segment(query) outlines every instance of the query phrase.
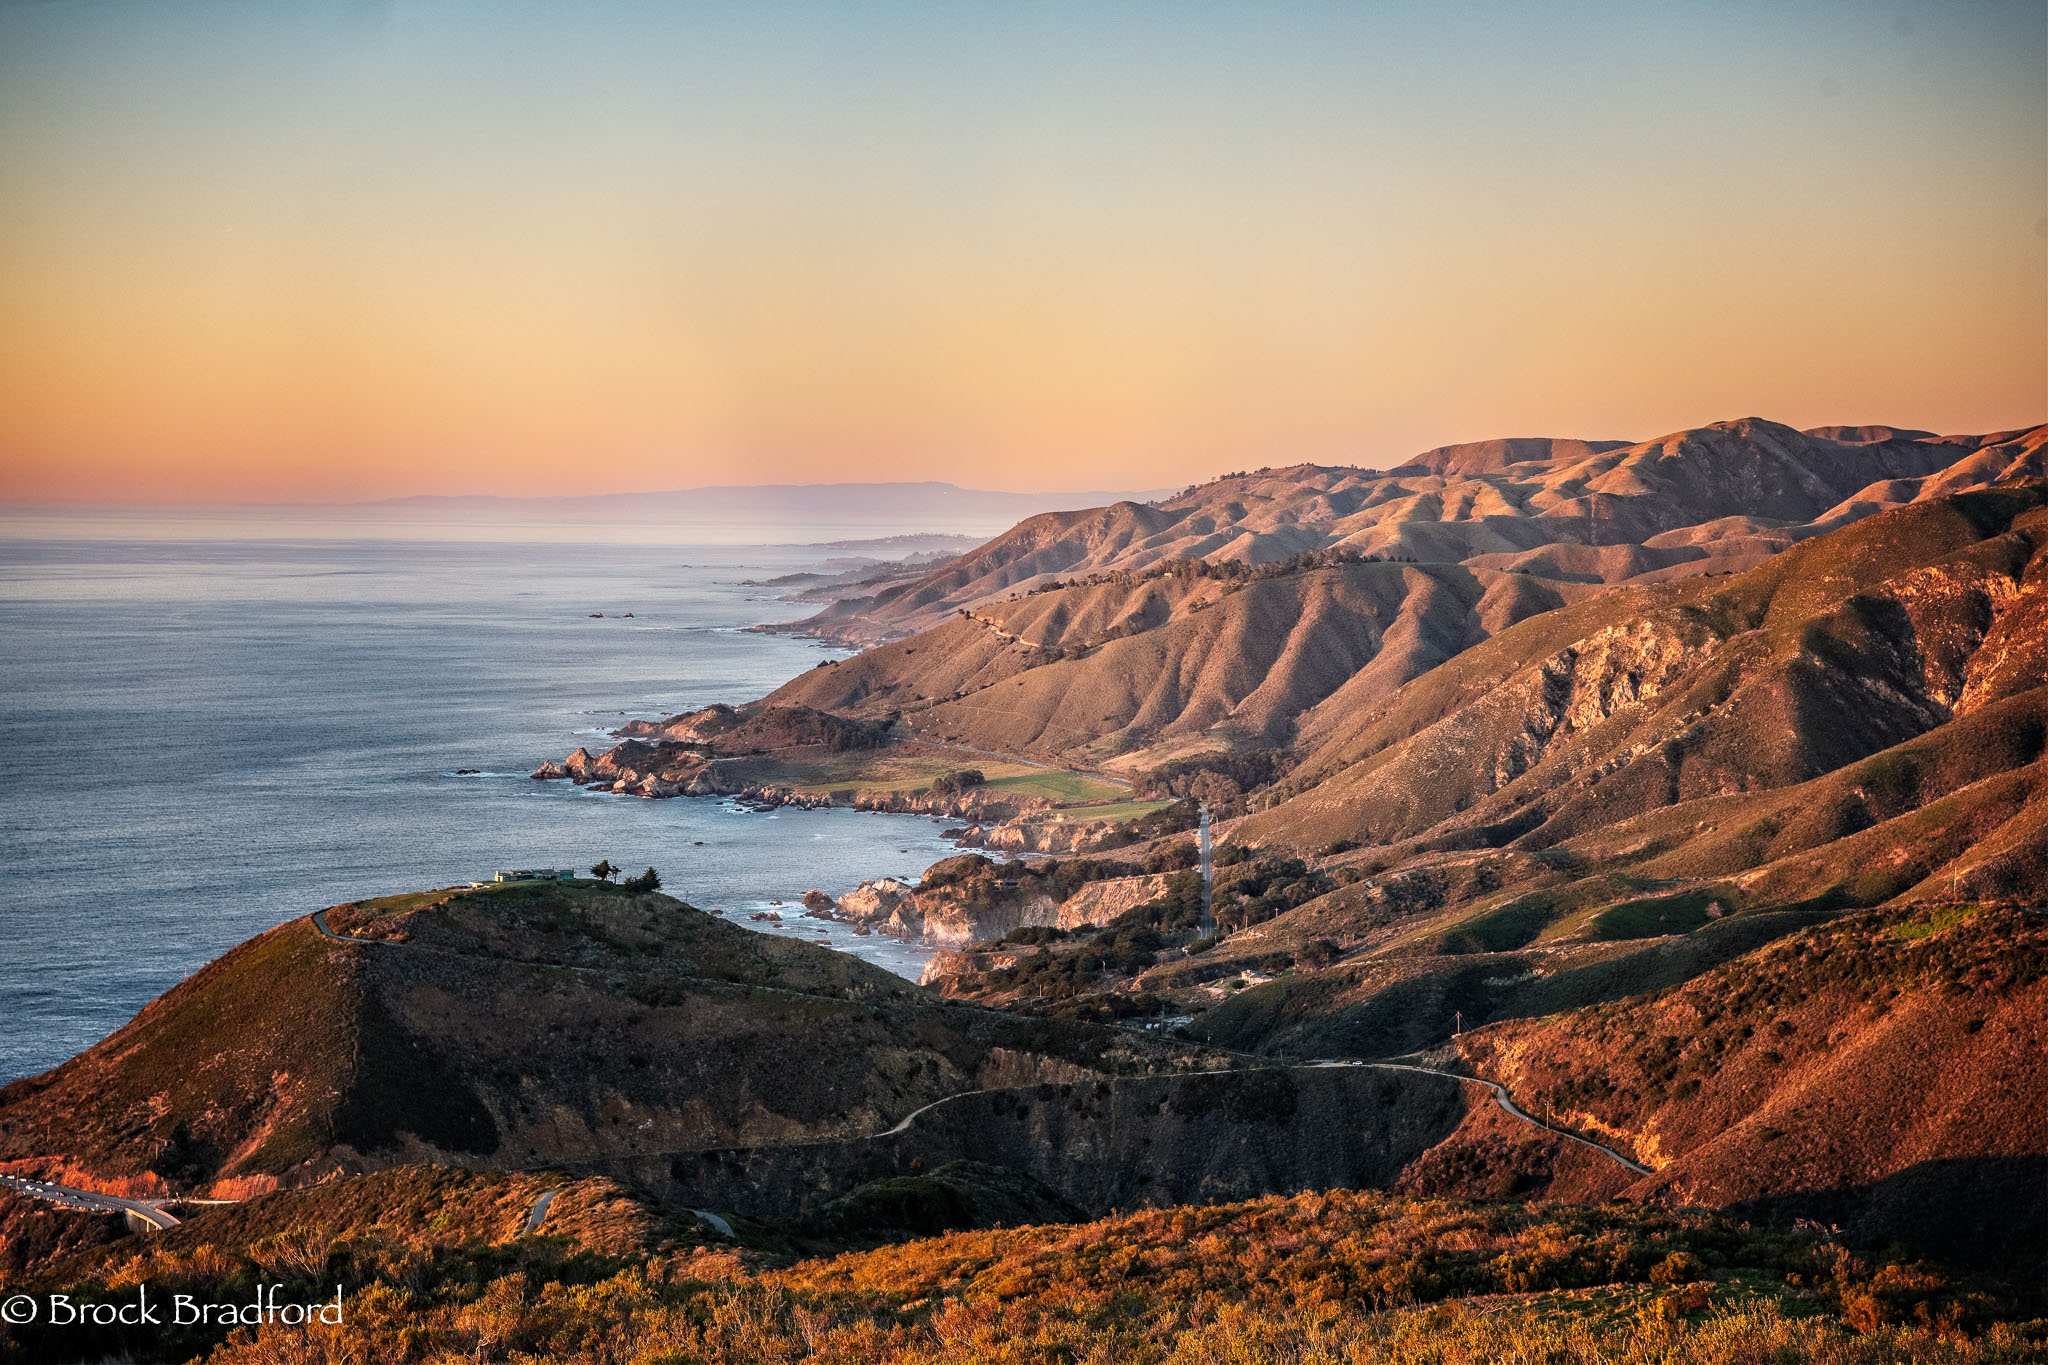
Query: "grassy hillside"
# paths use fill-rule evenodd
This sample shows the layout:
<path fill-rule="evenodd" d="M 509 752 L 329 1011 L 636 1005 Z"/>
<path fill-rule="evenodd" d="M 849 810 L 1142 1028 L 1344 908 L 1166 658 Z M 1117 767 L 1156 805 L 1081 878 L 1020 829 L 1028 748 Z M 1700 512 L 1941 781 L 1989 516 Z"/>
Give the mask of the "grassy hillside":
<path fill-rule="evenodd" d="M 413 1159 L 499 1167 L 867 1133 L 954 1091 L 1146 1067 L 1140 1043 L 939 1002 L 903 980 L 843 954 L 742 930 L 659 894 L 631 895 L 590 882 L 430 892 L 336 907 L 327 917 L 340 942 L 297 920 L 236 949 L 148 1007 L 124 1030 L 60 1068 L 0 1091 L 0 1159 L 107 1180 L 141 1176 L 183 1191 L 222 1177 L 301 1179 Z"/>
<path fill-rule="evenodd" d="M 1678 803 L 1800 783 L 1900 744 L 2040 681 L 2024 667 L 2038 652 L 2041 545 L 2048 532 L 2048 500 L 2038 485 L 1970 494 L 1881 516 L 1797 547 L 1760 569 L 1728 579 L 1616 594 L 1507 630 L 1399 693 L 1303 757 L 1295 799 L 1255 819 L 1246 833 L 1309 845 L 1344 837 L 1385 844 L 1420 835 L 1540 848 Z"/>
<path fill-rule="evenodd" d="M 469 1216 L 509 1190 L 473 1178 L 448 1192 L 450 1218 L 435 1231 L 398 1243 L 382 1225 L 315 1216 L 288 1229 L 198 1221 L 170 1239 L 64 1264 L 53 1278 L 12 1277 L 8 1291 L 59 1284 L 81 1297 L 111 1297 L 132 1275 L 169 1292 L 229 1299 L 257 1280 L 284 1284 L 286 1302 L 344 1289 L 341 1327 L 173 1330 L 160 1334 L 0 1328 L 0 1360 L 138 1352 L 249 1365 L 288 1361 L 462 1359 L 626 1361 L 1017 1362 L 1358 1361 L 1682 1361 L 1708 1365 L 1820 1359 L 1847 1365 L 2026 1361 L 2048 1347 L 2048 1325 L 2010 1283 L 1972 1281 L 1927 1263 L 1851 1251 L 1823 1232 L 1771 1233 L 1724 1217 L 1622 1206 L 1575 1210 L 1342 1192 L 1146 1212 L 1082 1224 L 959 1232 L 874 1250 L 803 1260 L 708 1246 L 686 1232 L 610 1240 L 570 1230 L 507 1240 L 490 1218 Z M 348 1197 L 366 1205 L 388 1191 L 369 1187 Z"/>
<path fill-rule="evenodd" d="M 1506 1081 L 1525 1105 L 1553 1107 L 1564 1121 L 1614 1137 L 1658 1169 L 1629 1193 L 1686 1203 L 1747 1206 L 1776 1217 L 1816 1217 L 1866 1241 L 1892 1239 L 1977 1259 L 2031 1264 L 2048 1255 L 2048 918 L 2038 910 L 1966 904 L 1867 912 L 1803 930 L 1747 956 L 1661 992 L 1545 1018 L 1498 1023 L 1463 1036 L 1459 1050 L 1480 1073 Z"/>
<path fill-rule="evenodd" d="M 1306 465 L 1229 475 L 1148 507 L 1132 503 L 1033 517 L 1003 535 L 920 576 L 836 603 L 802 627 L 848 643 L 869 645 L 927 630 L 962 608 L 975 609 L 1058 579 L 1141 571 L 1178 558 L 1260 565 L 1339 546 L 1375 555 L 1537 574 L 1561 582 L 1599 583 L 1745 569 L 1787 545 L 1879 511 L 2008 478 L 2048 476 L 2040 430 L 1964 438 L 1840 427 L 1805 433 L 1750 417 L 1635 443 L 1537 439 L 1482 442 L 1433 450 L 1388 471 Z"/>
<path fill-rule="evenodd" d="M 295 920 L 242 945 L 154 1001 L 114 1035 L 53 1071 L 0 1088 L 0 1155 L 7 1159 L 70 1158 L 103 1175 L 150 1175 L 173 1187 L 245 1170 L 284 1171 L 337 1143 L 363 1138 L 379 1116 L 349 1104 L 358 1036 L 381 1022 L 357 954 L 325 940 L 305 922 Z M 471 1141 L 467 1110 L 441 1105 L 442 1095 L 430 1092 L 400 1120 L 456 1146 Z"/>
<path fill-rule="evenodd" d="M 1060 587 L 984 608 L 915 637 L 797 677 L 767 700 L 867 716 L 900 715 L 898 734 L 1074 763 L 1131 767 L 1145 750 L 1171 754 L 1176 743 L 1227 749 L 1289 741 L 1299 718 L 1343 689 L 1394 688 L 1516 620 L 1556 606 L 1577 589 L 1542 590 L 1516 576 L 1444 566 L 1306 561 L 1301 568 L 1258 579 L 1167 574 L 1157 579 Z"/>

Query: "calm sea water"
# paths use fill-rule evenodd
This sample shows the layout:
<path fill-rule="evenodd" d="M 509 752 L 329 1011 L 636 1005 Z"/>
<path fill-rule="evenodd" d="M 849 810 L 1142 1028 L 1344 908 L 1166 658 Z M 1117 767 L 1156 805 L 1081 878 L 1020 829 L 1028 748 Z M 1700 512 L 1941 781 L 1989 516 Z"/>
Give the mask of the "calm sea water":
<path fill-rule="evenodd" d="M 744 628 L 801 610 L 738 583 L 812 563 L 824 550 L 384 541 L 0 541 L 0 1081 L 59 1063 L 122 1024 L 153 997 L 246 936 L 326 904 L 466 880 L 513 865 L 658 867 L 666 889 L 704 908 L 760 909 L 816 886 L 837 895 L 873 875 L 913 874 L 952 850 L 924 818 L 838 811 L 756 813 L 698 798 L 652 801 L 585 792 L 525 776 L 542 759 L 591 743 L 627 718 L 753 698 L 834 652 Z M 926 954 L 795 917 L 778 931 L 833 944 L 914 976 Z"/>

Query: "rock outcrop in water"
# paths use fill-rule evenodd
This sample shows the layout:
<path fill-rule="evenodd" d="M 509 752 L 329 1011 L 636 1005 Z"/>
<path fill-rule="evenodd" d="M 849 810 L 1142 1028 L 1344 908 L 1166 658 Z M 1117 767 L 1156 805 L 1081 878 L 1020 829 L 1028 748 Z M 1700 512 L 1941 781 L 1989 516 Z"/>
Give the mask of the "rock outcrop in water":
<path fill-rule="evenodd" d="M 742 710 L 721 704 L 657 722 L 633 721 L 616 731 L 622 742 L 596 755 L 581 747 L 559 762 L 543 762 L 532 775 L 537 780 L 566 780 L 637 796 L 656 797 L 746 794 L 753 785 L 744 774 L 720 767 L 720 761 L 791 751 L 830 754 L 876 748 L 887 742 L 891 724 L 886 720 L 852 720 L 808 707 L 757 705 Z"/>

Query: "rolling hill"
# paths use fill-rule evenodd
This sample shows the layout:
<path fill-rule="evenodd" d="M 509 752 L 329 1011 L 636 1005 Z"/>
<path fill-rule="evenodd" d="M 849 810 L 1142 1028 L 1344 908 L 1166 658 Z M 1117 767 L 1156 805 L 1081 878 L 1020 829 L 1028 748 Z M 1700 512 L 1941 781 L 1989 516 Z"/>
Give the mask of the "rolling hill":
<path fill-rule="evenodd" d="M 630 894 L 589 882 L 429 892 L 341 906 L 323 913 L 334 938 L 311 919 L 293 920 L 236 948 L 143 1009 L 129 1025 L 61 1067 L 0 1089 L 0 1161 L 187 1190 L 227 1177 L 272 1177 L 289 1184 L 412 1160 L 501 1169 L 674 1150 L 847 1136 L 885 1127 L 938 1097 L 983 1086 L 1074 1079 L 1130 1062 L 1142 1044 L 938 1002 L 899 978 L 840 953 L 748 932 L 658 894 Z"/>
<path fill-rule="evenodd" d="M 1479 1029 L 1460 1038 L 1460 1051 L 1481 1073 L 1507 1081 L 1524 1103 L 1555 1111 L 1561 1121 L 1624 1143 L 1657 1170 L 1624 1192 L 1663 1203 L 1741 1208 L 1754 1216 L 1837 1225 L 1858 1243 L 1898 1241 L 1951 1257 L 2020 1267 L 2048 1253 L 2048 915 L 2014 908 L 1963 906 L 1864 913 L 1812 927 L 1685 984 L 1624 1002 Z"/>
<path fill-rule="evenodd" d="M 1058 579 L 1143 570 L 1179 557 L 1259 565 L 1330 548 L 1493 570 L 1520 570 L 1563 581 L 1606 583 L 1749 568 L 1777 549 L 1882 510 L 2009 478 L 2048 476 L 2045 429 L 1946 437 L 1882 427 L 1824 428 L 1805 433 L 1754 417 L 1679 432 L 1641 443 L 1543 439 L 1494 440 L 1439 448 L 1387 471 L 1305 465 L 1230 475 L 1151 504 L 1132 503 L 1031 517 L 978 549 L 871 594 L 836 603 L 795 627 L 849 644 L 869 645 L 928 629 L 962 607 L 974 609 Z"/>
<path fill-rule="evenodd" d="M 1752 418 L 1629 446 L 1553 441 L 1489 442 L 1434 451 L 1386 474 L 1308 466 L 1227 477 L 1160 503 L 1034 517 L 991 543 L 871 599 L 836 605 L 811 623 L 824 633 L 880 647 L 793 680 L 768 700 L 872 718 L 900 714 L 902 735 L 1086 766 L 1135 771 L 1205 752 L 1288 746 L 1305 755 L 1374 743 L 1360 731 L 1396 689 L 1526 618 L 1655 582 L 1699 583 L 1757 567 L 1792 546 L 1895 507 L 1927 505 L 1956 491 L 2048 472 L 2048 428 L 1967 438 L 1913 437 L 1882 428 L 1809 435 Z M 1680 599 L 1637 591 L 1559 622 L 1557 633 Z M 1669 648 L 1662 636 L 1609 648 Z"/>
<path fill-rule="evenodd" d="M 1187 752 L 1269 746 L 1290 742 L 1298 719 L 1323 702 L 1338 707 L 1365 689 L 1398 687 L 1504 626 L 1593 591 L 1584 587 L 1459 566 L 1366 562 L 1316 554 L 1256 578 L 1164 573 L 1061 588 L 982 607 L 913 637 L 801 675 L 766 699 L 769 706 L 804 706 L 860 717 L 899 716 L 899 734 L 1092 767 L 1127 768 Z"/>
<path fill-rule="evenodd" d="M 1327 967 L 1241 993 L 1204 1015 L 1198 1031 L 1229 1046 L 1384 1053 L 1444 1043 L 1454 1022 L 1531 1016 L 1673 985 L 1827 915 L 1861 907 L 1949 900 L 2037 900 L 2048 881 L 2048 659 L 2048 485 L 2033 483 L 1954 496 L 1885 513 L 1800 545 L 1745 575 L 1627 588 L 1520 622 L 1400 689 L 1310 750 L 1228 834 L 1231 845 L 1288 850 L 1317 864 L 1326 894 L 1236 927 L 1201 966 L 1165 964 L 1146 981 L 1181 988 L 1237 970 L 1289 965 L 1320 943 Z"/>

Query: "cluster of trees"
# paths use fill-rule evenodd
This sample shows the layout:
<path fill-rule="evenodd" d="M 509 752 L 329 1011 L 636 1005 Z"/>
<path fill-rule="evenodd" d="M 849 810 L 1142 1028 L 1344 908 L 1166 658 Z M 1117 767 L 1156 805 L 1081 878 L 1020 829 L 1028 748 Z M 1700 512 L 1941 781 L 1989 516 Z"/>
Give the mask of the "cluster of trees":
<path fill-rule="evenodd" d="M 964 768 L 943 773 L 933 780 L 930 790 L 936 796 L 948 796 L 960 794 L 986 784 L 985 774 L 977 768 Z"/>
<path fill-rule="evenodd" d="M 1134 793 L 1138 799 L 1178 799 L 1209 805 L 1214 815 L 1224 817 L 1244 814 L 1248 794 L 1277 780 L 1285 770 L 1286 755 L 1282 750 L 1269 748 L 1235 753 L 1203 755 L 1162 765 L 1138 776 Z"/>
<path fill-rule="evenodd" d="M 1090 847 L 1105 850 L 1146 842 L 1169 835 L 1194 829 L 1198 825 L 1199 813 L 1195 802 L 1183 799 L 1138 818 L 1114 826 L 1096 839 Z"/>
<path fill-rule="evenodd" d="M 1016 931 L 1005 941 L 1020 944 L 1035 940 L 1040 951 L 1021 959 L 1015 966 L 984 973 L 980 984 L 1017 992 L 1028 999 L 1040 999 L 1056 1003 L 1097 992 L 1104 978 L 1130 977 L 1154 965 L 1161 949 L 1169 945 L 1166 937 L 1149 924 L 1125 922 L 1126 916 L 1059 951 L 1051 951 L 1051 945 L 1070 936 L 1057 930 L 1035 935 L 1026 930 Z"/>
<path fill-rule="evenodd" d="M 623 890 L 632 894 L 638 894 L 656 891 L 661 887 L 661 881 L 657 870 L 650 865 L 642 874 L 625 878 L 621 885 Z M 589 869 L 592 876 L 601 882 L 609 883 L 613 878 L 624 876 L 624 870 L 611 864 L 608 860 L 603 860 Z"/>
<path fill-rule="evenodd" d="M 1222 931 L 1229 932 L 1263 922 L 1337 888 L 1350 879 L 1347 875 L 1332 876 L 1312 870 L 1299 858 L 1238 844 L 1224 844 L 1215 851 L 1212 912 Z M 1176 845 L 1188 853 L 1171 859 L 1182 867 L 1161 866 L 1156 870 L 1169 872 L 1166 889 L 1153 900 L 1124 913 L 1110 927 L 1145 925 L 1167 931 L 1195 929 L 1199 921 L 1201 900 L 1200 873 L 1193 867 L 1197 857 L 1191 845 Z"/>
<path fill-rule="evenodd" d="M 1414 555 L 1365 553 L 1352 546 L 1340 545 L 1321 549 L 1304 551 L 1280 560 L 1254 565 L 1236 560 L 1211 561 L 1195 557 L 1182 557 L 1156 565 L 1149 576 L 1216 579 L 1232 583 L 1258 582 L 1323 569 L 1363 563 L 1420 563 Z"/>
<path fill-rule="evenodd" d="M 1133 869 L 1126 863 L 1088 858 L 1050 859 L 1030 864 L 1014 858 L 999 864 L 981 854 L 964 854 L 945 859 L 929 868 L 919 882 L 919 891 L 953 887 L 967 905 L 990 905 L 1007 892 L 1025 898 L 1041 894 L 1062 902 L 1089 882 L 1131 875 Z"/>

